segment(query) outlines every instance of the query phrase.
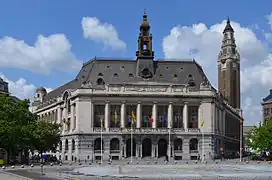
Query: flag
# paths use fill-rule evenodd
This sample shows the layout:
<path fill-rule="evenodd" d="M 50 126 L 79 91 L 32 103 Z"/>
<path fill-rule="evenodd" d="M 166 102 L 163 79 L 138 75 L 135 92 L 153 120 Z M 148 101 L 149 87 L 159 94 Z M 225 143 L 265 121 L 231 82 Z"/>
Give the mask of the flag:
<path fill-rule="evenodd" d="M 103 119 L 101 119 L 100 122 L 100 127 L 103 128 Z"/>
<path fill-rule="evenodd" d="M 133 120 L 133 122 L 132 120 L 133 124 L 136 124 L 136 117 L 134 113 L 134 111 L 132 111 L 132 115 L 131 116 Z"/>
<path fill-rule="evenodd" d="M 243 123 L 243 121 L 241 119 L 239 123 L 241 126 Z"/>
<path fill-rule="evenodd" d="M 146 123 L 148 118 L 147 116 L 144 116 L 144 123 Z"/>
<path fill-rule="evenodd" d="M 167 121 L 166 112 L 164 112 L 163 121 L 163 123 L 166 127 Z"/>
<path fill-rule="evenodd" d="M 201 127 L 205 126 L 204 125 L 204 121 L 201 122 Z"/>
<path fill-rule="evenodd" d="M 118 118 L 117 111 L 115 109 L 114 116 L 114 120 L 115 126 L 118 122 Z"/>
<path fill-rule="evenodd" d="M 149 115 L 149 119 L 151 122 L 152 124 L 154 120 L 153 121 L 152 115 Z"/>

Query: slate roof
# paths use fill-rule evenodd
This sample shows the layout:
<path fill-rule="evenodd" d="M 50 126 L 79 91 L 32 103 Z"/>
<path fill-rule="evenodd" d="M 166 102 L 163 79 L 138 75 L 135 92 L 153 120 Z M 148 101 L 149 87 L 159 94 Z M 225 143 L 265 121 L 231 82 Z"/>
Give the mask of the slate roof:
<path fill-rule="evenodd" d="M 96 87 L 98 78 L 104 79 L 105 84 L 122 84 L 124 83 L 135 84 L 147 82 L 152 82 L 160 84 L 188 84 L 188 79 L 193 79 L 195 84 L 195 88 L 199 88 L 201 83 L 208 80 L 199 64 L 197 64 L 195 60 L 175 61 L 159 60 L 153 61 L 154 67 L 155 72 L 152 78 L 148 79 L 143 79 L 137 75 L 137 60 L 126 60 L 94 58 L 88 62 L 83 65 L 80 71 L 75 78 L 75 79 L 67 83 L 48 93 L 44 98 L 45 102 L 50 99 L 61 95 L 65 90 L 70 89 L 76 89 L 81 88 L 81 83 L 90 83 L 94 87 Z"/>
<path fill-rule="evenodd" d="M 262 104 L 272 103 L 272 89 L 270 89 L 270 94 L 264 98 L 263 99 L 263 103 Z"/>

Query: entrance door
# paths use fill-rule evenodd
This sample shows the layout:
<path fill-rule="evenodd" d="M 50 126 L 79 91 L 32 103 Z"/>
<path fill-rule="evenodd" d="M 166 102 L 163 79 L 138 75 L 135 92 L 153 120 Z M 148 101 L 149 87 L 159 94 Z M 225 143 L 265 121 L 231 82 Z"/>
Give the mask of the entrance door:
<path fill-rule="evenodd" d="M 160 139 L 158 143 L 158 157 L 163 157 L 167 155 L 167 141 L 163 139 Z"/>
<path fill-rule="evenodd" d="M 152 156 L 151 155 L 152 147 L 152 143 L 150 139 L 147 138 L 143 140 L 142 145 L 142 157 Z"/>

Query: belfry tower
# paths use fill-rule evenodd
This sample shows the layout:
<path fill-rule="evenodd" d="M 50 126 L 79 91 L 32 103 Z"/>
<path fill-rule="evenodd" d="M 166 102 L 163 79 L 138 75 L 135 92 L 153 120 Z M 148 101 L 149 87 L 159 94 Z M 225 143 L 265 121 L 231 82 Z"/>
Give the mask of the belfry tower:
<path fill-rule="evenodd" d="M 153 77 L 155 68 L 154 67 L 154 61 L 153 63 L 154 57 L 154 53 L 152 49 L 152 35 L 150 32 L 150 27 L 147 16 L 146 11 L 144 11 L 144 13 L 141 25 L 140 26 L 140 32 L 138 38 L 138 50 L 136 51 L 137 63 L 137 69 L 136 71 L 138 76 L 139 76 L 145 79 L 149 79 Z"/>
<path fill-rule="evenodd" d="M 221 95 L 225 98 L 232 107 L 240 109 L 240 57 L 239 53 L 236 48 L 235 40 L 234 35 L 234 31 L 230 23 L 230 21 L 228 17 L 227 22 L 225 28 L 223 32 L 223 39 L 221 49 L 218 58 L 218 90 Z"/>

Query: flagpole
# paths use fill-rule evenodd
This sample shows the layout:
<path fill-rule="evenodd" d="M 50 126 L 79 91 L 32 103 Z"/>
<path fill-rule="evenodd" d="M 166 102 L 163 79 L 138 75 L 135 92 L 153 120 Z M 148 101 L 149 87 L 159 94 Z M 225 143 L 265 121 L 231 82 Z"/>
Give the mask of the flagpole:
<path fill-rule="evenodd" d="M 131 162 L 132 164 L 133 156 L 132 158 L 133 154 L 133 136 L 132 129 L 132 125 L 133 121 L 132 123 L 133 119 L 132 118 L 131 125 Z"/>
<path fill-rule="evenodd" d="M 171 152 L 171 143 L 170 145 L 171 139 L 171 132 L 170 128 L 172 127 L 169 127 L 169 140 L 168 147 L 169 151 L 168 158 L 168 162 L 170 160 Z"/>
<path fill-rule="evenodd" d="M 102 153 L 103 149 L 103 129 L 102 128 L 104 127 L 101 126 L 101 165 L 103 162 L 103 151 Z"/>
<path fill-rule="evenodd" d="M 202 162 L 204 162 L 204 124 L 202 127 Z"/>
<path fill-rule="evenodd" d="M 243 123 L 241 119 L 239 123 L 240 125 L 240 162 L 242 162 L 242 153 L 243 139 Z"/>

